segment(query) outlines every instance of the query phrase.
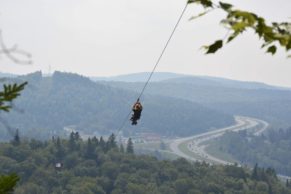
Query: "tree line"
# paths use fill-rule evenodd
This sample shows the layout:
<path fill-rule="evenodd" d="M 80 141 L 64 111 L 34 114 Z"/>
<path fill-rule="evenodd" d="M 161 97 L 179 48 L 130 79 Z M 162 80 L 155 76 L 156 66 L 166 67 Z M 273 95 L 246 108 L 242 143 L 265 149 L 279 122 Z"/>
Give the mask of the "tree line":
<path fill-rule="evenodd" d="M 59 194 L 63 193 L 78 194 L 82 193 L 91 194 L 118 194 L 122 193 L 131 194 L 139 193 L 144 194 L 208 194 L 219 193 L 231 194 L 264 194 L 291 193 L 290 189 L 280 183 L 276 176 L 275 170 L 265 170 L 258 167 L 252 171 L 242 167 L 234 166 L 212 166 L 205 163 L 191 163 L 186 160 L 181 158 L 173 161 L 164 160 L 160 161 L 157 158 L 145 155 L 137 156 L 133 153 L 134 149 L 131 139 L 126 145 L 118 145 L 114 133 L 107 139 L 93 137 L 83 141 L 78 132 L 71 134 L 68 139 L 63 139 L 56 137 L 46 141 L 30 140 L 24 140 L 17 138 L 10 142 L 0 144 L 0 171 L 3 175 L 0 179 L 0 185 L 2 180 L 7 179 L 9 173 L 18 173 L 9 177 L 11 182 L 17 184 L 14 190 L 14 194 L 35 194 L 39 193 L 46 194 Z M 1 194 L 6 192 L 0 190 Z"/>
<path fill-rule="evenodd" d="M 261 166 L 266 168 L 271 167 L 275 169 L 279 173 L 285 175 L 291 176 L 291 138 L 290 140 L 291 132 L 291 128 L 286 129 L 270 130 L 268 132 L 260 136 L 255 136 L 250 133 L 243 131 L 238 133 L 234 132 L 230 132 L 226 134 L 216 141 L 212 146 L 217 148 L 221 151 L 229 154 L 237 160 L 244 164 L 248 165 L 253 166 L 257 163 Z"/>

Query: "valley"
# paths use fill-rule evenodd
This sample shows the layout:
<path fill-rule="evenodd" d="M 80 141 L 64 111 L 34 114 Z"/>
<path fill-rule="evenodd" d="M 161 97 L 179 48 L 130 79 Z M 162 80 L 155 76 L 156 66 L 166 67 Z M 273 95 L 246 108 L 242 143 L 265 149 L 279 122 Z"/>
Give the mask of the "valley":
<path fill-rule="evenodd" d="M 170 143 L 170 148 L 173 152 L 181 157 L 187 158 L 192 161 L 206 161 L 212 164 L 221 164 L 228 165 L 232 163 L 223 159 L 214 156 L 207 153 L 206 149 L 208 145 L 207 142 L 219 137 L 226 133 L 231 131 L 236 132 L 243 130 L 253 130 L 254 134 L 258 134 L 262 132 L 267 129 L 268 125 L 266 122 L 258 119 L 247 117 L 235 116 L 236 124 L 225 128 L 213 130 L 213 131 L 203 133 L 189 137 L 185 138 L 181 138 L 174 140 Z M 255 126 L 263 125 L 259 129 L 255 129 Z"/>

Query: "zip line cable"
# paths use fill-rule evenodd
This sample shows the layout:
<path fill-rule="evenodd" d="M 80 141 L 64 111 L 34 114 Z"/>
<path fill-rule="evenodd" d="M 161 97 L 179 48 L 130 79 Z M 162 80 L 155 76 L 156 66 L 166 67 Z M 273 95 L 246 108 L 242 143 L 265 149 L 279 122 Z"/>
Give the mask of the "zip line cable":
<path fill-rule="evenodd" d="M 171 33 L 171 34 L 166 43 L 161 53 L 156 62 L 154 67 L 143 88 L 141 91 L 140 95 L 139 95 L 138 99 L 140 99 L 144 92 L 154 73 L 162 58 L 169 44 L 172 39 L 173 35 L 174 35 L 176 30 L 179 25 L 182 18 L 188 6 L 188 0 L 177 22 L 174 27 L 174 28 Z"/>
<path fill-rule="evenodd" d="M 188 0 L 187 2 L 178 19 L 178 20 L 175 25 L 164 47 L 155 64 L 155 65 L 150 74 L 141 91 L 137 99 L 138 101 L 141 98 L 152 77 L 162 58 L 169 44 L 172 39 L 173 35 L 175 34 L 176 30 L 178 27 L 185 13 L 188 6 Z M 132 111 L 131 109 L 130 111 L 127 115 L 119 128 L 118 127 L 117 134 L 121 131 L 129 117 Z"/>

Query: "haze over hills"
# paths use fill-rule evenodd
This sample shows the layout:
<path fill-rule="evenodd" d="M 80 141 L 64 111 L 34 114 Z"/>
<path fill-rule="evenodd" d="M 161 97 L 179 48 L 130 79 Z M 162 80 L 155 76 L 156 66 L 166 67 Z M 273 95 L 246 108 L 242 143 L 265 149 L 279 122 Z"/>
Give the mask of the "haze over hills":
<path fill-rule="evenodd" d="M 289 127 L 291 123 L 289 116 L 291 112 L 291 90 L 254 82 L 244 82 L 218 78 L 167 73 L 158 73 L 154 75 L 154 81 L 149 84 L 142 99 L 145 108 L 140 123 L 137 128 L 139 130 L 151 130 L 166 135 L 176 135 L 183 136 L 196 133 L 211 128 L 225 126 L 233 122 L 232 115 L 242 115 L 260 118 L 269 122 L 276 127 Z M 148 77 L 149 73 L 142 73 L 112 78 L 102 81 L 93 82 L 88 78 L 74 74 L 57 72 L 51 77 L 45 76 L 39 72 L 29 75 L 10 79 L 15 80 L 26 80 L 30 83 L 21 97 L 16 102 L 16 109 L 11 114 L 2 116 L 15 128 L 24 129 L 37 136 L 45 137 L 41 133 L 48 135 L 62 131 L 64 126 L 75 125 L 78 130 L 90 132 L 108 133 L 116 130 L 128 112 L 143 86 L 143 82 L 138 82 Z M 128 124 L 125 129 L 131 131 L 135 129 Z M 22 115 L 17 109 L 24 110 Z M 107 80 L 116 80 L 124 80 L 124 82 Z M 33 133 L 36 128 L 39 133 Z M 7 133 L 5 137 L 11 137 Z"/>
<path fill-rule="evenodd" d="M 277 89 L 288 90 L 289 88 L 280 87 L 276 86 L 272 86 L 264 83 L 256 82 L 240 81 L 223 78 L 204 76 L 183 76 L 185 77 L 173 78 L 166 80 L 164 80 L 165 82 L 178 83 L 194 84 L 198 86 L 212 86 L 221 87 L 221 86 L 230 88 L 247 89 Z"/>
<path fill-rule="evenodd" d="M 185 76 L 183 77 L 175 78 L 164 80 L 160 82 L 154 82 L 149 84 L 146 90 L 147 94 L 157 95 L 171 97 L 188 100 L 219 111 L 234 115 L 242 115 L 260 118 L 269 122 L 276 127 L 289 127 L 291 123 L 289 115 L 291 115 L 291 90 L 287 88 L 282 88 L 255 82 L 244 82 L 218 78 L 194 76 L 190 77 Z M 119 88 L 121 88 L 138 92 L 143 87 L 143 83 L 129 82 L 107 82 L 105 84 Z"/>
<path fill-rule="evenodd" d="M 239 81 L 225 78 L 206 76 L 196 76 L 192 75 L 182 74 L 167 72 L 155 72 L 151 78 L 151 82 L 155 82 L 164 81 L 178 83 L 186 83 L 195 84 L 203 86 L 205 85 L 212 86 L 220 86 L 222 85 L 226 87 L 238 88 L 255 89 L 261 88 L 268 89 L 274 89 L 291 90 L 291 88 L 284 87 L 274 86 L 259 82 L 245 81 Z M 105 81 L 128 82 L 145 82 L 148 78 L 150 76 L 150 72 L 142 72 L 138 73 L 107 77 L 89 77 L 94 81 Z"/>
<path fill-rule="evenodd" d="M 18 128 L 26 134 L 43 138 L 49 138 L 53 134 L 62 132 L 64 127 L 70 125 L 76 126 L 77 130 L 84 131 L 87 133 L 97 132 L 101 134 L 115 132 L 130 110 L 132 105 L 135 101 L 138 94 L 134 92 L 105 85 L 101 83 L 96 83 L 85 77 L 74 74 L 55 72 L 52 77 L 43 77 L 41 73 L 37 72 L 26 76 L 21 76 L 14 80 L 27 80 L 29 84 L 20 97 L 15 102 L 17 109 L 21 109 L 25 112 L 12 111 L 9 115 L 3 114 L 2 116 L 13 128 Z M 129 125 L 129 120 L 125 128 L 128 131 L 141 131 L 148 130 L 165 135 L 172 135 L 184 136 L 197 133 L 215 127 L 222 127 L 232 124 L 234 121 L 232 116 L 221 112 L 213 110 L 187 100 L 155 95 L 145 95 L 143 98 L 144 110 L 142 114 L 142 119 L 138 126 L 133 128 Z M 2 131 L 6 129 L 1 126 Z M 9 138 L 8 133 L 5 138 Z"/>
<path fill-rule="evenodd" d="M 0 72 L 0 76 L 1 78 L 6 77 L 17 77 L 17 75 L 13 74 Z"/>
<path fill-rule="evenodd" d="M 148 78 L 150 74 L 149 72 L 142 72 L 138 73 L 122 75 L 107 77 L 91 77 L 89 78 L 95 81 L 111 81 L 130 82 L 145 82 Z M 186 75 L 181 74 L 166 72 L 156 72 L 158 73 L 154 73 L 151 78 L 151 81 L 155 82 L 170 79 L 183 77 Z"/>
<path fill-rule="evenodd" d="M 224 78 L 220 77 L 202 76 L 198 76 L 183 74 L 168 72 L 155 72 L 152 77 L 150 81 L 153 82 L 158 82 L 162 81 L 178 83 L 186 83 L 195 84 L 203 86 L 203 85 L 220 86 L 222 85 L 226 87 L 238 88 L 253 89 L 257 89 L 259 88 L 270 89 L 291 90 L 291 88 L 285 87 L 275 86 L 259 82 L 249 81 L 241 81 Z M 91 80 L 96 81 L 104 81 L 127 82 L 145 82 L 148 78 L 151 72 L 139 72 L 141 73 L 136 73 L 121 75 L 105 77 L 90 77 Z M 6 77 L 8 78 L 22 76 L 24 75 L 20 75 L 0 72 L 0 77 Z M 51 75 L 42 73 L 42 76 L 48 77 Z"/>
<path fill-rule="evenodd" d="M 0 118 L 11 126 L 12 131 L 18 128 L 21 134 L 21 141 L 14 140 L 10 143 L 2 143 L 0 168 L 5 169 L 17 169 L 17 173 L 21 175 L 24 183 L 28 182 L 33 183 L 46 177 L 51 181 L 55 174 L 55 161 L 64 161 L 64 170 L 69 174 L 63 175 L 68 179 L 82 178 L 87 182 L 91 176 L 92 185 L 96 185 L 96 180 L 102 180 L 99 185 L 109 193 L 106 175 L 113 180 L 110 184 L 115 186 L 115 180 L 129 180 L 134 174 L 128 170 L 128 164 L 134 170 L 142 168 L 146 165 L 154 166 L 153 173 L 163 165 L 169 166 L 169 161 L 162 161 L 160 166 L 153 162 L 152 157 L 136 156 L 132 154 L 134 149 L 126 155 L 122 149 L 118 149 L 114 138 L 105 142 L 95 138 L 83 141 L 76 135 L 71 135 L 69 140 L 54 138 L 50 141 L 43 142 L 34 140 L 28 141 L 23 141 L 23 137 L 49 139 L 53 136 L 63 134 L 65 126 L 74 125 L 75 129 L 84 133 L 107 134 L 116 132 L 131 107 L 144 83 L 140 82 L 93 81 L 86 77 L 75 74 L 56 72 L 51 76 L 43 76 L 39 71 L 32 74 L 4 80 L 10 82 L 17 82 L 28 81 L 29 85 L 25 89 L 22 94 L 15 102 L 13 110 L 10 114 L 1 114 Z M 275 123 L 288 124 L 288 117 L 291 109 L 290 104 L 291 91 L 258 83 L 250 83 L 207 77 L 172 77 L 163 75 L 154 82 L 150 84 L 141 100 L 144 106 L 141 121 L 137 127 L 131 127 L 128 121 L 124 131 L 131 136 L 135 132 L 151 131 L 169 137 L 187 136 L 230 125 L 234 123 L 232 115 L 239 114 L 261 118 L 265 118 L 274 125 Z M 177 172 L 181 171 L 182 167 L 188 171 L 196 165 L 195 173 L 201 171 L 204 177 L 217 179 L 213 174 L 231 176 L 230 183 L 234 183 L 236 189 L 243 190 L 236 183 L 238 177 L 242 177 L 243 189 L 250 180 L 263 182 L 260 177 L 266 178 L 268 184 L 277 189 L 278 193 L 287 193 L 279 182 L 274 170 L 270 168 L 266 170 L 255 167 L 252 172 L 259 172 L 260 176 L 256 176 L 248 170 L 242 173 L 244 168 L 233 166 L 212 166 L 205 163 L 196 163 L 192 166 L 187 165 L 186 161 L 181 159 L 173 162 L 174 166 L 178 166 Z M 157 173 L 163 181 L 170 174 L 177 178 L 177 173 L 172 170 L 163 169 Z M 12 135 L 7 133 L 5 126 L 0 126 L 1 140 L 10 140 Z M 284 154 L 290 152 L 277 148 L 279 155 L 275 152 L 275 157 L 285 160 Z M 141 173 L 137 171 L 140 175 L 141 185 L 144 185 L 144 173 L 150 169 L 146 167 Z M 184 188 L 185 173 L 182 172 L 182 182 L 175 181 L 174 185 L 180 185 Z M 238 144 L 236 139 L 229 139 L 235 141 L 229 146 L 245 148 L 244 144 Z M 209 181 L 201 181 L 201 175 L 197 173 L 197 179 L 201 182 L 202 190 Z M 48 190 L 52 187 L 44 180 L 44 184 L 39 188 Z M 218 183 L 213 192 L 221 192 L 222 183 Z M 268 192 L 268 187 L 258 187 L 258 191 L 264 190 Z M 118 179 L 118 174 L 112 176 L 112 172 L 122 174 L 122 178 Z M 31 165 L 32 160 L 35 167 L 32 171 L 27 164 Z M 280 145 L 285 148 L 288 142 L 284 141 Z M 133 193 L 141 193 L 143 189 L 139 191 L 135 189 Z M 271 144 L 263 139 L 260 143 Z M 24 185 L 24 188 L 28 190 L 32 187 Z M 248 191 L 254 191 L 254 188 L 247 188 Z M 252 142 L 251 137 L 245 140 Z M 72 181 L 73 185 L 80 181 Z M 206 173 L 207 168 L 212 174 Z M 192 171 L 188 176 L 193 177 Z M 144 148 L 150 144 L 143 144 Z M 152 180 L 156 181 L 156 174 Z M 171 190 L 164 193 L 173 193 Z M 246 148 L 245 153 L 250 152 Z M 270 185 L 271 176 L 273 181 Z M 230 184 L 226 183 L 228 189 Z M 127 172 L 129 176 L 124 176 Z M 257 185 L 255 181 L 252 185 Z M 230 189 L 230 193 L 235 191 Z M 188 193 L 182 191 L 178 193 Z M 43 176 L 44 171 L 47 175 Z M 98 177 L 95 181 L 94 177 Z M 117 193 L 121 193 L 118 189 Z M 41 191 L 37 193 L 45 193 Z"/>

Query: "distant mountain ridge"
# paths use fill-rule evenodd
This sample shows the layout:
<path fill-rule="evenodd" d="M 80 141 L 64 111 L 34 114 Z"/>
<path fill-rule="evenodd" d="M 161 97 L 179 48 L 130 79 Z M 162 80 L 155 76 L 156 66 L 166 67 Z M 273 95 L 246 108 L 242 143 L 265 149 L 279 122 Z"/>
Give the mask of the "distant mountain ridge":
<path fill-rule="evenodd" d="M 13 74 L 0 72 L 0 76 L 1 78 L 5 77 L 9 78 L 13 77 L 17 77 L 17 75 Z"/>
<path fill-rule="evenodd" d="M 220 77 L 204 76 L 199 76 L 193 75 L 183 74 L 168 72 L 155 72 L 152 77 L 150 81 L 153 82 L 159 82 L 163 81 L 177 83 L 184 83 L 208 85 L 217 86 L 222 85 L 225 87 L 241 88 L 250 89 L 259 89 L 257 88 L 270 89 L 291 90 L 291 88 L 287 87 L 274 86 L 260 82 L 250 81 L 241 81 L 225 78 Z M 150 74 L 150 72 L 139 72 L 141 73 L 136 73 L 120 75 L 115 76 L 103 77 L 90 77 L 91 80 L 96 81 L 104 81 L 127 82 L 143 82 L 147 81 Z M 15 78 L 13 77 L 26 76 L 24 75 L 20 75 L 0 72 L 0 77 Z M 45 74 L 41 74 L 45 77 L 49 77 L 52 75 Z"/>
<path fill-rule="evenodd" d="M 165 82 L 182 83 L 195 84 L 203 86 L 205 85 L 210 86 L 219 86 L 236 88 L 253 89 L 260 89 L 258 88 L 267 89 L 274 89 L 287 90 L 291 90 L 291 88 L 285 87 L 275 86 L 259 82 L 249 81 L 241 81 L 224 78 L 207 76 L 198 76 L 192 75 L 182 74 L 167 72 L 155 72 L 151 78 L 151 82 Z M 150 74 L 150 72 L 142 72 L 136 73 L 116 76 L 108 77 L 90 77 L 91 80 L 96 81 L 104 81 L 127 82 L 143 82 L 147 81 Z"/>
<path fill-rule="evenodd" d="M 44 138 L 49 138 L 54 134 L 62 134 L 64 126 L 75 125 L 78 130 L 88 133 L 96 132 L 102 134 L 114 132 L 119 128 L 121 123 L 130 110 L 138 95 L 136 92 L 114 87 L 101 83 L 91 81 L 89 78 L 75 74 L 56 72 L 50 77 L 45 77 L 39 72 L 19 77 L 15 80 L 19 81 L 24 80 L 29 82 L 29 84 L 20 97 L 16 100 L 15 105 L 18 109 L 24 110 L 23 114 L 13 110 L 10 114 L 1 115 L 14 127 L 19 129 L 26 134 L 33 136 Z M 214 127 L 222 127 L 233 124 L 234 120 L 232 115 L 213 110 L 188 100 L 155 95 L 146 95 L 141 99 L 144 106 L 142 118 L 137 127 L 130 126 L 130 121 L 126 122 L 125 131 L 129 132 L 149 130 L 163 135 L 180 136 L 185 136 L 207 130 Z M 5 131 L 4 127 L 0 125 L 0 130 Z M 9 138 L 8 133 L 5 138 Z"/>
<path fill-rule="evenodd" d="M 200 104 L 209 108 L 229 114 L 236 115 L 241 115 L 255 117 L 266 120 L 277 127 L 287 127 L 291 126 L 291 122 L 290 118 L 291 112 L 291 90 L 288 88 L 283 88 L 255 82 L 245 82 L 230 80 L 222 78 L 218 78 L 198 76 L 186 76 L 182 77 L 169 79 L 158 82 L 151 82 L 146 89 L 145 94 L 158 95 L 168 97 L 173 97 L 186 100 Z M 113 87 L 139 92 L 143 88 L 143 83 L 133 82 L 113 82 L 107 81 L 103 83 Z"/>
<path fill-rule="evenodd" d="M 150 72 L 140 72 L 142 73 L 137 73 L 121 75 L 108 77 L 92 77 L 90 78 L 94 81 L 112 81 L 131 82 L 143 82 L 147 81 L 149 76 L 150 76 Z M 151 81 L 155 82 L 170 79 L 183 77 L 186 75 L 181 74 L 166 72 L 157 72 L 152 75 Z"/>
<path fill-rule="evenodd" d="M 185 77 L 174 78 L 166 80 L 163 80 L 164 82 L 179 83 L 191 84 L 203 86 L 211 86 L 216 87 L 214 86 L 223 87 L 235 88 L 244 89 L 273 89 L 286 90 L 290 89 L 288 88 L 273 86 L 263 83 L 258 82 L 254 82 L 240 81 L 223 78 L 212 77 L 204 76 L 183 76 Z"/>

